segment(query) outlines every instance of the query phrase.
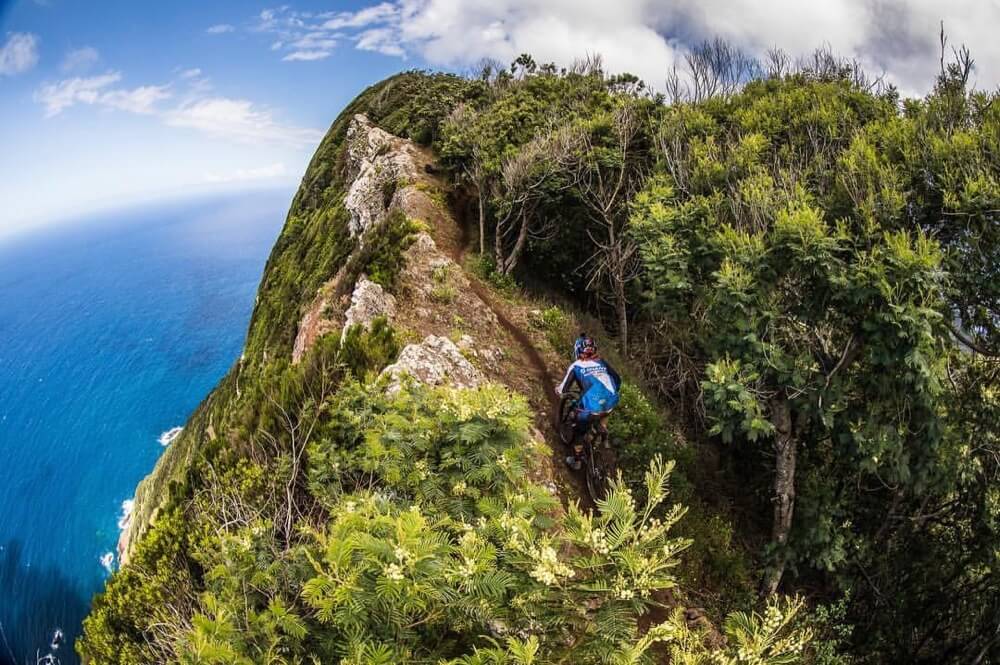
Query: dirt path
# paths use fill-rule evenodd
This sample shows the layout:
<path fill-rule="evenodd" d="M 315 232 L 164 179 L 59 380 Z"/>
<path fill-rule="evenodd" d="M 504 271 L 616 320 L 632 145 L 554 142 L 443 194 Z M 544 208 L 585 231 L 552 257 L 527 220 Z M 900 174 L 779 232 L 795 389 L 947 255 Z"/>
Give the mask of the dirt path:
<path fill-rule="evenodd" d="M 536 424 L 543 430 L 553 451 L 552 462 L 560 481 L 563 503 L 576 500 L 587 509 L 595 508 L 581 478 L 566 469 L 562 460 L 567 451 L 556 433 L 554 418 L 558 412 L 559 400 L 555 392 L 556 381 L 542 355 L 526 331 L 517 325 L 508 315 L 506 308 L 489 287 L 475 276 L 466 273 L 474 293 L 493 313 L 502 327 L 516 342 L 523 361 L 532 371 L 549 404 L 549 417 L 540 419 Z M 664 590 L 654 594 L 654 600 L 660 605 L 651 607 L 639 620 L 640 631 L 644 633 L 652 626 L 667 620 L 671 609 L 681 604 L 671 590 Z M 472 240 L 469 231 L 469 226 L 457 210 L 461 206 L 452 206 L 452 215 L 459 228 L 460 235 L 450 249 L 451 257 L 461 268 Z M 684 614 L 685 621 L 691 628 L 706 631 L 708 641 L 717 644 L 722 644 L 722 637 L 700 608 L 685 607 Z M 656 661 L 668 663 L 667 651 L 663 645 L 657 645 L 652 652 Z"/>
<path fill-rule="evenodd" d="M 548 406 L 545 414 L 539 414 L 535 424 L 543 434 L 552 452 L 551 462 L 564 505 L 577 500 L 582 507 L 593 510 L 595 506 L 585 488 L 583 478 L 567 469 L 563 461 L 569 452 L 558 436 L 555 423 L 559 408 L 559 399 L 555 391 L 559 379 L 552 372 L 541 351 L 535 345 L 527 331 L 518 325 L 490 287 L 466 271 L 466 276 L 474 293 L 490 310 L 496 317 L 499 324 L 517 345 L 517 363 L 530 370 Z M 472 241 L 466 221 L 461 214 L 461 206 L 453 205 L 451 213 L 459 231 L 457 242 L 450 247 L 451 257 L 459 267 L 463 267 L 465 258 Z"/>
<path fill-rule="evenodd" d="M 502 327 L 515 339 L 544 391 L 553 414 L 557 412 L 559 403 L 555 394 L 556 380 L 552 375 L 538 350 L 531 341 L 527 333 L 516 325 L 509 319 L 489 288 L 473 276 L 469 276 L 472 291 L 487 305 L 497 318 Z M 469 243 L 468 230 L 466 225 L 461 225 L 461 244 L 455 252 L 453 259 L 459 266 L 463 266 Z"/>

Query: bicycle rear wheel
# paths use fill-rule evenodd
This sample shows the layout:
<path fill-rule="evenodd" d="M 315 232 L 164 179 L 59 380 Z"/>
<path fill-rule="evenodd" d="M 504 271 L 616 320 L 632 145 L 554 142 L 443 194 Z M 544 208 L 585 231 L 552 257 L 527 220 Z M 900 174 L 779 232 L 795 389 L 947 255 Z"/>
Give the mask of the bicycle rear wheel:
<path fill-rule="evenodd" d="M 585 459 L 586 465 L 585 474 L 588 491 L 592 499 L 595 503 L 604 499 L 607 491 L 607 476 L 601 456 L 597 452 L 593 441 L 587 443 L 585 451 Z"/>

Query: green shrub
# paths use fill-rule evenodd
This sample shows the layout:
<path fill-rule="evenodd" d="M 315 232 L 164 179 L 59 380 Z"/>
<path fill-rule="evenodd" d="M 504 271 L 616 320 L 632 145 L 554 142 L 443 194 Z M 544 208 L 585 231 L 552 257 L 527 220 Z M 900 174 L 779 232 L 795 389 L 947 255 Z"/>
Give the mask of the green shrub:
<path fill-rule="evenodd" d="M 562 354 L 566 354 L 572 347 L 576 334 L 570 327 L 571 320 L 558 306 L 552 306 L 540 311 L 538 315 L 531 318 L 531 324 L 538 329 L 543 331 L 546 339 L 553 349 Z"/>
<path fill-rule="evenodd" d="M 413 236 L 418 230 L 418 226 L 398 210 L 394 210 L 386 220 L 384 229 L 370 236 L 369 257 L 365 271 L 371 280 L 392 293 L 396 290 L 399 274 L 405 266 L 403 254 L 413 240 Z"/>
<path fill-rule="evenodd" d="M 446 304 L 453 302 L 457 296 L 457 289 L 450 282 L 450 269 L 446 264 L 435 268 L 432 273 L 432 280 L 434 284 L 431 290 L 430 295 L 431 299 L 436 302 Z"/>
<path fill-rule="evenodd" d="M 506 275 L 496 269 L 495 263 L 491 257 L 484 255 L 478 255 L 468 260 L 468 268 L 472 273 L 488 283 L 496 289 L 501 292 L 508 295 L 515 293 L 518 287 L 517 281 L 510 275 Z"/>
<path fill-rule="evenodd" d="M 378 372 L 396 360 L 400 350 L 400 345 L 396 331 L 384 316 L 375 317 L 368 329 L 358 323 L 344 332 L 339 354 L 339 360 L 344 363 L 355 377 L 363 378 L 370 372 Z"/>

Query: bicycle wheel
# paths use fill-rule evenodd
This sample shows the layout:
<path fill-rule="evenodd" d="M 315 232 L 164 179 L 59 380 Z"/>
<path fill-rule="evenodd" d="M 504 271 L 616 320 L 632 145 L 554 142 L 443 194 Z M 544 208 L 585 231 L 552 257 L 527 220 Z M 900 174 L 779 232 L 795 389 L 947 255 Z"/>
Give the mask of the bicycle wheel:
<path fill-rule="evenodd" d="M 567 393 L 562 396 L 559 407 L 558 420 L 556 425 L 558 434 L 561 441 L 566 445 L 572 445 L 574 436 L 575 424 L 575 414 L 578 397 L 575 393 Z"/>
<path fill-rule="evenodd" d="M 600 456 L 595 449 L 593 440 L 586 443 L 585 456 L 586 468 L 585 470 L 586 482 L 588 490 L 592 499 L 595 503 L 604 499 L 607 489 L 607 476 Z"/>

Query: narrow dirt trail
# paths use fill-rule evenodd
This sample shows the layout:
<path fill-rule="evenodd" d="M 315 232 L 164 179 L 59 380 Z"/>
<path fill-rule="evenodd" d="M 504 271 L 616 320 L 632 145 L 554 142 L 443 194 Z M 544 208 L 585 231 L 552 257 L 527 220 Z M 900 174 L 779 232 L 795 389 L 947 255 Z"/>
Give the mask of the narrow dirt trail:
<path fill-rule="evenodd" d="M 513 323 L 506 315 L 502 307 L 496 302 L 494 294 L 474 276 L 467 275 L 472 289 L 476 296 L 485 303 L 497 318 L 501 326 L 515 339 L 544 391 L 554 415 L 558 410 L 559 402 L 555 394 L 556 380 L 552 375 L 537 348 L 533 343 L 526 332 Z M 459 266 L 463 266 L 469 243 L 468 229 L 466 225 L 461 225 L 461 241 L 452 258 Z"/>
<path fill-rule="evenodd" d="M 544 427 L 546 437 L 553 449 L 553 464 L 561 480 L 561 494 L 564 502 L 577 501 L 584 507 L 591 510 L 596 508 L 584 486 L 583 480 L 565 468 L 562 462 L 564 447 L 558 437 L 553 419 L 558 412 L 559 402 L 555 392 L 556 381 L 542 355 L 526 331 L 513 322 L 491 289 L 475 276 L 467 274 L 472 291 L 493 312 L 501 326 L 516 342 L 523 357 L 531 369 L 549 404 L 549 417 L 545 418 Z M 640 632 L 644 633 L 652 626 L 667 620 L 671 609 L 681 604 L 671 590 L 663 590 L 653 595 L 658 605 L 650 608 L 639 620 Z M 450 249 L 451 258 L 460 267 L 464 267 L 464 260 L 472 241 L 469 231 L 469 226 L 457 210 L 452 209 L 453 217 L 460 230 L 459 242 Z M 714 643 L 721 643 L 722 637 L 700 608 L 684 607 L 684 617 L 690 628 L 708 631 L 708 639 Z M 668 663 L 666 648 L 658 644 L 652 652 L 658 662 Z"/>
<path fill-rule="evenodd" d="M 558 381 L 545 361 L 542 353 L 535 345 L 527 331 L 514 322 L 492 289 L 477 277 L 465 271 L 472 291 L 490 310 L 496 317 L 499 324 L 518 346 L 519 359 L 534 376 L 535 381 L 545 398 L 548 407 L 544 418 L 536 418 L 536 426 L 540 429 L 553 452 L 551 461 L 563 503 L 568 504 L 575 501 L 585 508 L 591 510 L 596 507 L 585 489 L 583 479 L 565 467 L 563 460 L 568 451 L 558 436 L 555 422 L 559 409 L 559 399 L 555 391 Z M 459 206 L 452 206 L 452 216 L 459 229 L 458 241 L 449 252 L 453 261 L 464 270 L 464 260 L 471 244 L 468 224 L 460 213 Z"/>

